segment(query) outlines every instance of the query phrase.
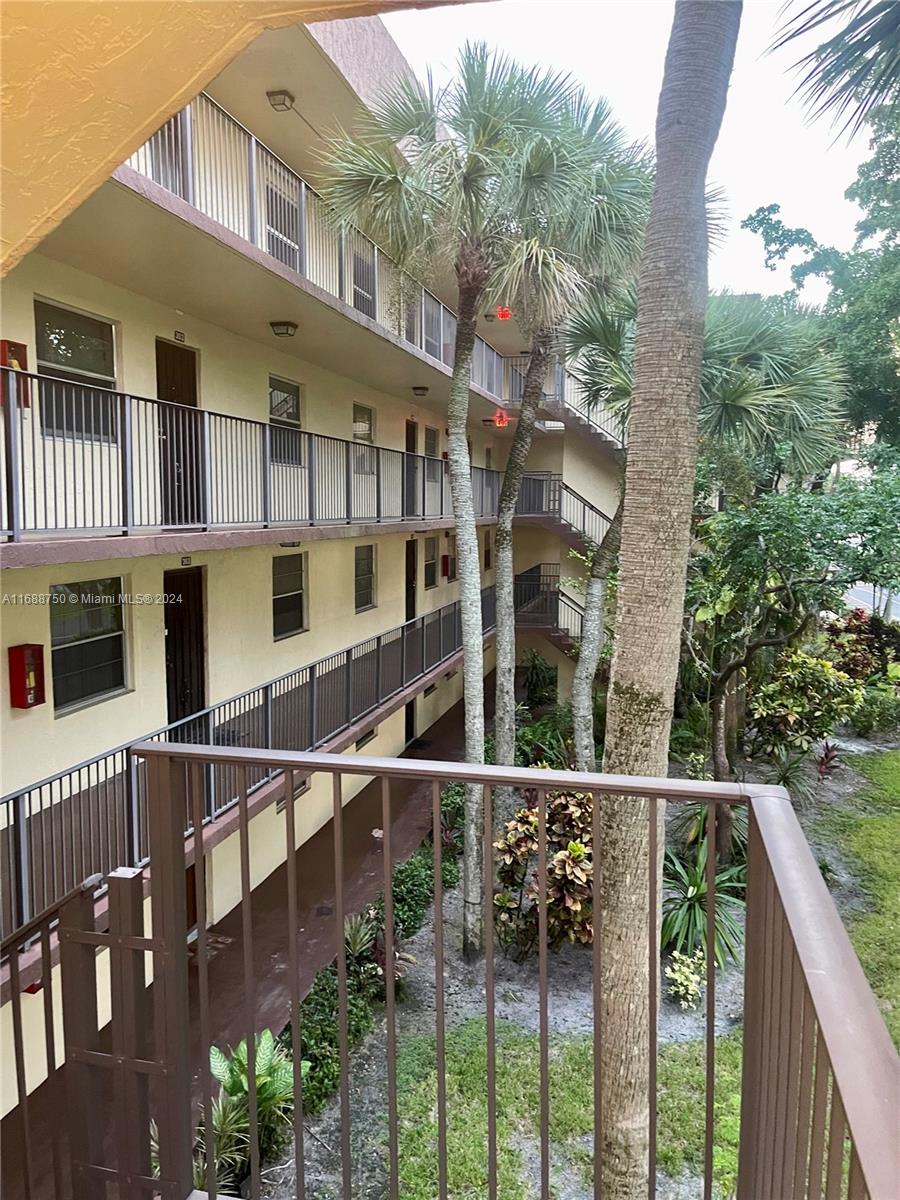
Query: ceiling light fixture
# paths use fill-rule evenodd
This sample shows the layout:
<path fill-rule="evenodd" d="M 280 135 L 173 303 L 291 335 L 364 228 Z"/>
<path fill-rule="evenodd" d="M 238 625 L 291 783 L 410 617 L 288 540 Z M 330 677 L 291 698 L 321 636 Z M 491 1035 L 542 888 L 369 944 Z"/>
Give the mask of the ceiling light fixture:
<path fill-rule="evenodd" d="M 295 98 L 292 93 L 284 89 L 267 91 L 266 95 L 270 105 L 277 112 L 287 112 L 293 109 L 295 102 Z"/>
<path fill-rule="evenodd" d="M 429 386 L 417 385 L 412 387 L 413 394 L 417 397 L 424 397 L 428 395 L 429 391 Z"/>
<path fill-rule="evenodd" d="M 298 328 L 297 322 L 287 320 L 285 321 L 270 321 L 270 327 L 274 335 L 278 337 L 294 337 Z"/>

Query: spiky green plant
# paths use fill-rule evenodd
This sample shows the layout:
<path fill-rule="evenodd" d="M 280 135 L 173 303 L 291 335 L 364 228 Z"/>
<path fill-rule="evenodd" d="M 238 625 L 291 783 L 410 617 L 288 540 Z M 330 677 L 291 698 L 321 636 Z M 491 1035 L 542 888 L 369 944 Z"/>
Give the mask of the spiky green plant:
<path fill-rule="evenodd" d="M 666 853 L 664 863 L 664 893 L 661 932 L 661 949 L 692 953 L 697 947 L 707 953 L 707 843 L 705 837 L 698 845 L 696 853 L 683 859 L 670 849 Z M 715 877 L 714 956 L 718 967 L 723 967 L 727 958 L 737 962 L 742 940 L 741 919 L 745 907 L 746 867 L 735 865 L 717 870 Z"/>
<path fill-rule="evenodd" d="M 257 1036 L 255 1068 L 259 1147 L 261 1159 L 272 1158 L 282 1146 L 290 1130 L 294 1106 L 293 1066 L 287 1050 L 275 1040 L 271 1030 L 265 1029 Z M 250 1084 L 247 1040 L 242 1040 L 233 1050 L 223 1051 L 214 1045 L 210 1049 L 210 1069 L 227 1096 L 248 1103 Z"/>

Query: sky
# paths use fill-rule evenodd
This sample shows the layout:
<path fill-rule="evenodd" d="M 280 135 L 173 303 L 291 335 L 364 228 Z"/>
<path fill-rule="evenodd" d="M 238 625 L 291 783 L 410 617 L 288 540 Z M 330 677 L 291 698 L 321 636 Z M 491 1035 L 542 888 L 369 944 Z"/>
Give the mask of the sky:
<path fill-rule="evenodd" d="M 781 0 L 745 0 L 726 114 L 709 172 L 709 181 L 725 193 L 725 231 L 710 255 L 710 287 L 771 294 L 791 287 L 788 265 L 767 271 L 760 237 L 740 229 L 741 220 L 761 205 L 780 203 L 783 221 L 808 228 L 819 241 L 845 250 L 851 246 L 860 210 L 843 195 L 856 176 L 858 164 L 869 156 L 866 136 L 837 136 L 826 121 L 809 122 L 800 99 L 792 94 L 798 76 L 790 69 L 800 54 L 800 44 L 771 55 L 765 53 L 780 22 Z M 394 39 L 420 78 L 430 67 L 438 83 L 450 78 L 458 51 L 467 40 L 484 40 L 527 64 L 536 63 L 572 74 L 595 97 L 605 97 L 630 137 L 652 143 L 655 114 L 674 5 L 671 0 L 498 0 L 395 13 L 383 18 Z M 818 304 L 827 293 L 824 280 L 809 280 L 802 295 L 805 301 Z"/>

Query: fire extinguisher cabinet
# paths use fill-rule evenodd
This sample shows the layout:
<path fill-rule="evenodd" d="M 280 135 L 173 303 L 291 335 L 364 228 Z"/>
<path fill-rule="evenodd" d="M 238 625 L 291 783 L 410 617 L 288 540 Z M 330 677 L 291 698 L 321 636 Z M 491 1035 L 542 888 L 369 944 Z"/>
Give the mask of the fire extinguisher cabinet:
<path fill-rule="evenodd" d="M 45 703 L 45 687 L 43 646 L 39 644 L 21 644 L 8 647 L 8 658 L 11 704 L 13 708 L 28 709 Z"/>

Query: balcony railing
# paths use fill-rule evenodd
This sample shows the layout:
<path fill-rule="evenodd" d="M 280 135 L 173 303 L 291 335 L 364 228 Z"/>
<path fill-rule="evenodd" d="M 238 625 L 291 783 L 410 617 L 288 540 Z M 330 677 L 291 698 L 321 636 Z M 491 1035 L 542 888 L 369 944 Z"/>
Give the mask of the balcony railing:
<path fill-rule="evenodd" d="M 452 369 L 457 318 L 451 310 L 398 266 L 393 259 L 358 229 L 342 229 L 318 192 L 205 93 L 164 125 L 126 164 L 189 203 L 198 210 L 432 358 Z M 493 396 L 503 397 L 503 362 L 497 351 L 478 336 L 471 371 L 472 384 Z"/>
<path fill-rule="evenodd" d="M 548 365 L 543 387 L 543 406 L 552 416 L 565 422 L 567 418 L 586 423 L 593 430 L 618 449 L 627 444 L 627 428 L 620 415 L 607 406 L 589 404 L 579 383 L 560 360 L 554 359 Z M 509 404 L 519 404 L 523 400 L 525 379 L 529 362 L 528 355 L 504 357 L 504 388 L 503 397 Z"/>
<path fill-rule="evenodd" d="M 310 972 L 336 959 L 338 1115 L 328 1158 L 336 1193 L 351 1196 L 362 1153 L 368 1178 L 379 1155 L 386 1195 L 401 1196 L 410 1144 L 406 1094 L 397 1070 L 404 1029 L 393 969 L 385 972 L 385 1035 L 367 1046 L 367 1069 L 385 1081 L 385 1133 L 376 1119 L 370 1145 L 360 1135 L 373 1128 L 373 1111 L 354 1108 L 345 918 L 384 893 L 384 961 L 392 965 L 396 948 L 392 896 L 398 791 L 425 784 L 424 797 L 411 802 L 434 847 L 434 905 L 424 931 L 433 937 L 433 966 L 413 965 L 420 993 L 435 1000 L 416 1016 L 415 1030 L 433 1029 L 434 1137 L 415 1143 L 417 1182 L 433 1177 L 433 1196 L 444 1195 L 462 1120 L 468 1161 L 482 1164 L 478 1196 L 504 1195 L 500 1168 L 539 1182 L 542 1197 L 571 1182 L 558 1176 L 560 1153 L 551 1140 L 560 1096 L 572 1099 L 559 1075 L 558 1050 L 572 1031 L 556 1018 L 555 988 L 576 986 L 571 970 L 560 977 L 548 943 L 553 859 L 549 835 L 553 798 L 573 792 L 587 799 L 591 837 L 583 866 L 587 904 L 599 912 L 600 864 L 592 849 L 601 845 L 604 805 L 622 805 L 641 840 L 630 870 L 648 900 L 634 908 L 628 936 L 645 967 L 637 980 L 631 1050 L 646 1061 L 646 1093 L 630 1099 L 628 1117 L 634 1138 L 647 1134 L 645 1195 L 657 1195 L 658 1011 L 662 985 L 656 903 L 664 805 L 701 804 L 710 846 L 723 806 L 747 806 L 749 824 L 737 1200 L 784 1200 L 788 1197 L 894 1200 L 900 1192 L 896 1123 L 900 1061 L 785 791 L 773 787 L 238 748 L 168 743 L 135 746 L 152 798 L 149 832 L 151 926 L 147 924 L 142 878 L 122 872 L 110 879 L 108 922 L 96 930 L 90 893 L 73 894 L 61 909 L 61 975 L 66 998 L 65 1058 L 78 1067 L 78 1103 L 66 1145 L 59 1136 L 61 1100 L 45 1133 L 73 1176 L 129 1188 L 151 1179 L 150 1119 L 156 1120 L 159 1190 L 176 1200 L 191 1196 L 197 1100 L 209 1111 L 218 1086 L 210 1071 L 209 1051 L 295 1020 Z M 536 1128 L 511 1152 L 498 1088 L 508 1034 L 496 1020 L 505 992 L 494 924 L 496 788 L 515 788 L 536 811 L 528 894 L 537 914 L 534 953 L 516 972 L 516 989 L 534 995 L 535 1033 L 521 1071 L 531 1072 L 526 1109 Z M 459 929 L 442 885 L 441 789 L 450 782 L 472 785 L 483 798 L 483 907 L 487 940 L 483 964 L 466 966 L 467 986 L 483 995 L 483 1021 L 471 1034 L 471 1051 L 486 1057 L 476 1103 L 461 1110 L 449 1078 L 447 980 L 454 977 Z M 197 907 L 197 936 L 189 945 L 182 827 L 187 812 L 196 826 L 205 819 L 206 784 L 211 774 L 227 780 L 239 817 L 239 916 L 224 939 L 208 934 L 206 898 L 210 868 L 206 853 L 197 852 L 187 882 Z M 584 1049 L 572 1063 L 587 1061 L 587 1135 L 578 1141 L 579 1166 L 598 1196 L 607 1135 L 618 1117 L 606 1092 L 613 1047 L 601 1018 L 609 1002 L 606 946 L 596 924 L 593 945 L 573 948 L 585 968 Z M 698 1140 L 691 1152 L 703 1166 L 691 1195 L 720 1195 L 716 1172 L 720 1136 L 731 1137 L 738 1114 L 719 1107 L 717 1023 L 735 1019 L 733 992 L 724 1013 L 712 954 L 707 956 Z M 330 827 L 333 891 L 314 940 L 299 905 L 295 802 L 299 783 L 318 776 L 334 799 Z M 347 779 L 374 780 L 383 835 L 363 889 L 348 849 Z M 283 1170 L 299 1199 L 310 1194 L 304 1176 L 315 1150 L 303 1114 L 303 1049 L 295 1026 L 291 1063 L 296 1110 Z M 83 1013 L 96 1003 L 98 945 L 108 950 L 113 986 L 112 1052 Z M 277 824 L 250 820 L 254 780 L 278 775 L 291 783 Z M 4 940 L 10 966 L 17 1083 L 25 1080 L 18 960 L 24 937 Z M 260 1197 L 262 1184 L 254 1062 L 251 1058 L 247 1196 Z M 286 867 L 266 880 L 264 898 L 253 887 L 251 867 L 257 853 L 267 858 L 280 843 Z M 47 1166 L 47 1142 L 25 1140 L 26 1178 Z M 55 912 L 38 933 L 48 989 Z M 713 864 L 704 903 L 707 937 L 714 931 L 717 891 Z M 45 997 L 47 1054 L 52 1055 L 53 996 Z M 144 988 L 144 954 L 153 957 L 153 993 Z M 256 946 L 257 920 L 266 931 L 264 948 Z"/>
<path fill-rule="evenodd" d="M 561 475 L 547 472 L 534 472 L 527 474 L 523 480 L 517 505 L 517 514 L 521 516 L 550 516 L 579 536 L 584 543 L 596 547 L 601 545 L 612 522 L 606 514 L 564 482 Z"/>
<path fill-rule="evenodd" d="M 459 600 L 229 698 L 147 735 L 141 740 L 312 750 L 326 745 L 457 654 L 462 645 Z M 133 740 L 0 798 L 0 934 L 22 926 L 88 876 L 124 865 L 135 866 L 147 863 L 147 793 L 144 773 L 127 755 Z M 217 819 L 234 804 L 228 783 L 212 772 L 206 781 L 205 820 Z M 560 612 L 546 593 L 553 584 L 549 580 L 540 601 L 544 626 L 557 614 L 571 625 L 577 616 L 571 603 Z M 495 627 L 495 588 L 482 590 L 482 621 L 485 634 Z M 515 604 L 526 612 L 535 599 L 531 584 L 519 585 Z M 263 785 L 265 776 L 254 777 L 254 787 Z M 525 619 L 536 625 L 534 609 Z"/>
<path fill-rule="evenodd" d="M 33 534 L 132 533 L 161 529 L 200 529 L 383 522 L 449 516 L 452 512 L 448 472 L 444 460 L 230 415 L 67 382 L 50 377 L 3 369 L 0 380 L 4 402 L 0 530 L 11 541 Z M 472 468 L 476 517 L 496 516 L 501 474 L 484 468 Z"/>

